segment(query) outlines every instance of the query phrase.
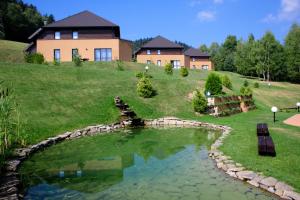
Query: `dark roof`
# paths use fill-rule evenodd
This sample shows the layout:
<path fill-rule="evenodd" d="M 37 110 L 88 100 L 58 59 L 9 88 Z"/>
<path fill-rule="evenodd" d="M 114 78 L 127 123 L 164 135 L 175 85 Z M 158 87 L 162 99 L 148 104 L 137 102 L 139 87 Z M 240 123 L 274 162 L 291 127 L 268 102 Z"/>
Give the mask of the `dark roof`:
<path fill-rule="evenodd" d="M 191 48 L 187 50 L 187 52 L 186 50 L 184 54 L 191 57 L 209 57 L 211 56 L 207 53 L 204 53 L 199 50 L 200 49 Z"/>
<path fill-rule="evenodd" d="M 60 28 L 63 27 L 117 27 L 119 26 L 89 11 L 84 11 L 79 13 L 78 13 L 63 19 L 47 25 L 43 27 L 55 28 L 58 27 Z"/>
<path fill-rule="evenodd" d="M 184 48 L 184 47 L 161 36 L 158 36 L 156 37 L 141 47 L 142 48 Z"/>

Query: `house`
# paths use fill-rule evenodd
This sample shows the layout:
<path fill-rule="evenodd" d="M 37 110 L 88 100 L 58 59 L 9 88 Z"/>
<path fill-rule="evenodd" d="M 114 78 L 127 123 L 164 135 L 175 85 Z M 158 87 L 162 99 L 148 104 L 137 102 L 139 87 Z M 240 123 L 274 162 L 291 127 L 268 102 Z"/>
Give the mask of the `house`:
<path fill-rule="evenodd" d="M 154 64 L 159 66 L 163 66 L 167 64 L 167 63 L 171 63 L 174 68 L 179 68 L 182 66 L 186 66 L 190 63 L 187 62 L 188 60 L 184 54 L 184 47 L 169 40 L 161 36 L 158 36 L 153 39 L 144 45 L 137 51 L 135 53 L 137 61 L 137 62 L 141 63 Z"/>
<path fill-rule="evenodd" d="M 167 63 L 171 63 L 174 68 L 179 68 L 183 66 L 190 68 L 196 69 L 213 70 L 213 65 L 208 54 L 202 53 L 197 49 L 191 48 L 184 52 L 184 47 L 169 40 L 161 36 L 158 36 L 153 39 L 144 45 L 137 51 L 135 53 L 136 58 L 138 63 L 154 64 L 158 66 L 163 66 L 167 64 Z"/>
<path fill-rule="evenodd" d="M 213 64 L 210 59 L 210 55 L 207 53 L 201 53 L 199 49 L 191 48 L 186 51 L 185 50 L 185 55 L 189 57 L 189 67 L 192 69 L 212 70 L 214 69 Z"/>
<path fill-rule="evenodd" d="M 132 51 L 131 42 L 127 40 L 121 39 L 120 30 L 119 26 L 95 14 L 88 11 L 84 11 L 55 22 L 44 26 L 39 29 L 29 37 L 30 45 L 24 50 L 30 53 L 38 52 L 44 55 L 46 61 L 51 61 L 55 60 L 60 61 L 71 61 L 75 55 L 80 55 L 83 59 L 91 61 L 110 61 L 114 60 L 131 61 L 132 55 Z"/>

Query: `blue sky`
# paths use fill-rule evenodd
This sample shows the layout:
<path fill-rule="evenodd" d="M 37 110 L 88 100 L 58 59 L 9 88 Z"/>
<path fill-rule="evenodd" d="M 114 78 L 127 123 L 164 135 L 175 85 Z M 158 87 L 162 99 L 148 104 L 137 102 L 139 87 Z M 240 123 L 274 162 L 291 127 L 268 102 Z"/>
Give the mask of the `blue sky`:
<path fill-rule="evenodd" d="M 223 42 L 227 35 L 231 34 L 235 35 L 239 38 L 246 38 L 252 32 L 256 38 L 260 38 L 268 29 L 273 32 L 278 40 L 282 42 L 292 23 L 296 22 L 300 23 L 300 0 L 150 0 L 105 0 L 24 0 L 24 2 L 34 4 L 42 14 L 49 13 L 53 14 L 56 20 L 58 20 L 84 10 L 89 10 L 121 26 L 121 34 L 122 38 L 133 40 L 145 37 L 153 37 L 159 35 L 166 37 L 172 40 L 178 40 L 199 48 L 200 43 L 209 45 L 215 41 L 220 43 Z"/>

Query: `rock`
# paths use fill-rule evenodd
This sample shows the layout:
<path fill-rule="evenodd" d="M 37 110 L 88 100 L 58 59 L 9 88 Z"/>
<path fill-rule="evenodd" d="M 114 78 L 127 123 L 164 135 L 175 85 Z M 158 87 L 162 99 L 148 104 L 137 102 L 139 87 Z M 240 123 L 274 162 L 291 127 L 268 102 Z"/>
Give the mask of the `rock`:
<path fill-rule="evenodd" d="M 20 164 L 20 160 L 11 160 L 7 162 L 6 165 L 6 170 L 9 171 L 16 171 L 19 164 Z"/>
<path fill-rule="evenodd" d="M 293 191 L 284 191 L 282 197 L 283 198 L 289 198 L 295 200 L 300 200 L 300 194 Z"/>
<path fill-rule="evenodd" d="M 259 183 L 266 186 L 270 187 L 274 187 L 278 181 L 274 178 L 272 177 L 268 177 L 263 179 L 259 182 Z"/>
<path fill-rule="evenodd" d="M 239 171 L 241 172 L 237 172 L 236 174 L 240 179 L 245 180 L 245 179 L 247 180 L 251 180 L 253 179 L 258 175 L 252 171 Z"/>
<path fill-rule="evenodd" d="M 247 181 L 248 183 L 256 187 L 259 187 L 259 183 L 255 181 L 252 179 L 251 181 Z"/>
<path fill-rule="evenodd" d="M 234 167 L 232 168 L 228 168 L 228 171 L 237 172 L 243 171 L 245 168 L 243 167 Z"/>
<path fill-rule="evenodd" d="M 294 188 L 288 185 L 283 182 L 277 182 L 275 186 L 276 191 L 277 190 L 288 191 L 293 191 L 294 189 Z"/>
<path fill-rule="evenodd" d="M 273 187 L 269 187 L 267 191 L 272 192 L 270 193 L 275 193 L 275 188 Z"/>
<path fill-rule="evenodd" d="M 217 168 L 219 168 L 219 169 L 223 167 L 225 165 L 221 162 L 218 162 L 217 164 Z"/>
<path fill-rule="evenodd" d="M 236 173 L 231 171 L 228 171 L 225 173 L 232 177 L 237 178 Z"/>

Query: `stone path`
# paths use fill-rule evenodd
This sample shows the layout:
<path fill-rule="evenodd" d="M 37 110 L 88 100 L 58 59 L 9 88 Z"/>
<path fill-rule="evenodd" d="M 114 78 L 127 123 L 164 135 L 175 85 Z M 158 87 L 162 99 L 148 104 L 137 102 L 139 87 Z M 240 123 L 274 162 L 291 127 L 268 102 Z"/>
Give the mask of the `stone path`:
<path fill-rule="evenodd" d="M 296 126 L 300 127 L 300 114 L 297 114 L 293 116 L 284 121 L 284 123 L 289 125 Z"/>

